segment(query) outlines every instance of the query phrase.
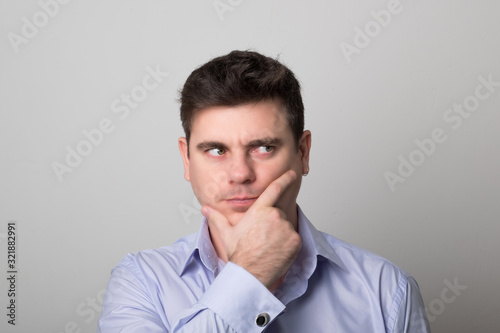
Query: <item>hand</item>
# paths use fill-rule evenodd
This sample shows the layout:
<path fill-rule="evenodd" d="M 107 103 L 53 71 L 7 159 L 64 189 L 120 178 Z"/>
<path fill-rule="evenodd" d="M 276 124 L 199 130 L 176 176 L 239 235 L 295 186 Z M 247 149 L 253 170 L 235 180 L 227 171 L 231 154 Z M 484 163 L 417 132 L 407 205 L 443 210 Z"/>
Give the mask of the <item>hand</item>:
<path fill-rule="evenodd" d="M 204 206 L 201 211 L 207 218 L 214 243 L 221 243 L 224 249 L 216 249 L 224 251 L 222 255 L 227 257 L 222 260 L 228 260 L 242 267 L 252 274 L 270 290 L 283 277 L 298 254 L 302 243 L 300 236 L 295 230 L 291 222 L 287 221 L 285 214 L 282 210 L 274 206 L 284 192 L 297 177 L 295 171 L 287 171 L 269 185 L 250 208 L 246 212 L 236 226 L 231 225 L 225 216 L 210 206 Z"/>

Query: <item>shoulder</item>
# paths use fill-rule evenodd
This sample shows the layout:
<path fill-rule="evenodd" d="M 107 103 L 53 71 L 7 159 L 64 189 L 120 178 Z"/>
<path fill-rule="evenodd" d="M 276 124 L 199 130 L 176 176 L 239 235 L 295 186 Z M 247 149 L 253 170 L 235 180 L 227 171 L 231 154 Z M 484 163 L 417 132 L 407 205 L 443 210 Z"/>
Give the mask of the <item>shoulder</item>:
<path fill-rule="evenodd" d="M 408 275 L 406 272 L 389 260 L 378 255 L 370 251 L 352 244 L 339 239 L 333 236 L 323 232 L 321 233 L 334 251 L 342 260 L 346 265 L 353 266 L 361 266 L 368 265 L 372 268 L 379 267 L 384 267 L 391 268 L 402 273 L 404 275 Z"/>
<path fill-rule="evenodd" d="M 345 272 L 351 279 L 355 279 L 372 286 L 380 292 L 402 293 L 414 280 L 407 272 L 389 260 L 378 255 L 372 252 L 341 240 L 328 234 L 321 232 L 334 252 L 335 252 L 345 266 Z"/>
<path fill-rule="evenodd" d="M 405 324 L 410 320 L 426 327 L 426 322 L 423 303 L 418 285 L 414 278 L 400 267 L 388 260 L 367 250 L 348 243 L 330 235 L 322 233 L 325 238 L 344 265 L 344 269 L 335 271 L 341 281 L 349 285 L 352 290 L 356 290 L 356 296 L 364 295 L 371 299 L 370 304 L 379 303 L 387 326 L 393 328 Z"/>
<path fill-rule="evenodd" d="M 429 332 L 429 325 L 426 318 L 425 309 L 418 284 L 413 277 L 397 265 L 382 257 L 367 250 L 341 240 L 325 233 L 321 233 L 332 249 L 342 262 L 343 268 L 334 271 L 335 280 L 347 286 L 352 293 L 353 297 L 357 299 L 369 299 L 370 307 L 377 303 L 384 320 L 384 324 L 388 332 Z"/>
<path fill-rule="evenodd" d="M 180 239 L 171 245 L 153 249 L 148 249 L 133 253 L 128 253 L 114 269 L 125 269 L 132 273 L 140 275 L 150 275 L 159 270 L 166 270 L 176 272 L 180 272 L 191 255 L 196 245 L 196 240 L 197 234 L 191 234 Z"/>

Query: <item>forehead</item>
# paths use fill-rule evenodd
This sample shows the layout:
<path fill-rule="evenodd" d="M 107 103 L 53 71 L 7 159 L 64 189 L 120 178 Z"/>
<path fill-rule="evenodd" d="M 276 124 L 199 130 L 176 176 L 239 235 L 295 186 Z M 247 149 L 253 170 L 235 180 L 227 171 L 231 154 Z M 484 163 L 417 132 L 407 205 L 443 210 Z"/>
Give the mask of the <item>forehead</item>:
<path fill-rule="evenodd" d="M 252 140 L 273 137 L 285 138 L 287 136 L 293 136 L 291 129 L 286 119 L 284 110 L 281 104 L 273 101 L 264 101 L 262 102 L 233 106 L 222 106 L 212 107 L 198 111 L 194 117 L 191 129 L 191 140 L 198 142 L 206 140 L 214 140 L 223 142 L 229 140 L 238 140 L 247 142 Z"/>

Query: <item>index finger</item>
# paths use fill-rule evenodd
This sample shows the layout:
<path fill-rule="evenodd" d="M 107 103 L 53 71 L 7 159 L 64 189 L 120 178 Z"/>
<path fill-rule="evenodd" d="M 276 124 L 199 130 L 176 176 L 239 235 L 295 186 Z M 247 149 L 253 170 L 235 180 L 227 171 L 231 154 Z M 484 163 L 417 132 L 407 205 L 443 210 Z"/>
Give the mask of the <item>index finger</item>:
<path fill-rule="evenodd" d="M 282 194 L 297 177 L 296 173 L 292 170 L 288 170 L 279 177 L 272 182 L 268 186 L 255 202 L 253 206 L 265 206 L 270 207 L 274 206 L 279 199 Z"/>

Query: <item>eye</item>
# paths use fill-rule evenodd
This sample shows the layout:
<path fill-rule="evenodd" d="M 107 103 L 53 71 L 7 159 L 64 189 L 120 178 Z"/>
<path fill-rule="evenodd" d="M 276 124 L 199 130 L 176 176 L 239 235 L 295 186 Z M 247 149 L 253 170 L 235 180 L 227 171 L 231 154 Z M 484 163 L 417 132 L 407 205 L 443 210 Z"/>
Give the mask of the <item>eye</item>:
<path fill-rule="evenodd" d="M 224 148 L 214 148 L 207 150 L 207 152 L 209 155 L 216 156 L 220 156 L 225 154 L 226 153 L 226 149 Z"/>
<path fill-rule="evenodd" d="M 257 147 L 256 150 L 259 153 L 263 154 L 272 152 L 275 148 L 274 146 L 259 146 L 261 147 Z"/>

